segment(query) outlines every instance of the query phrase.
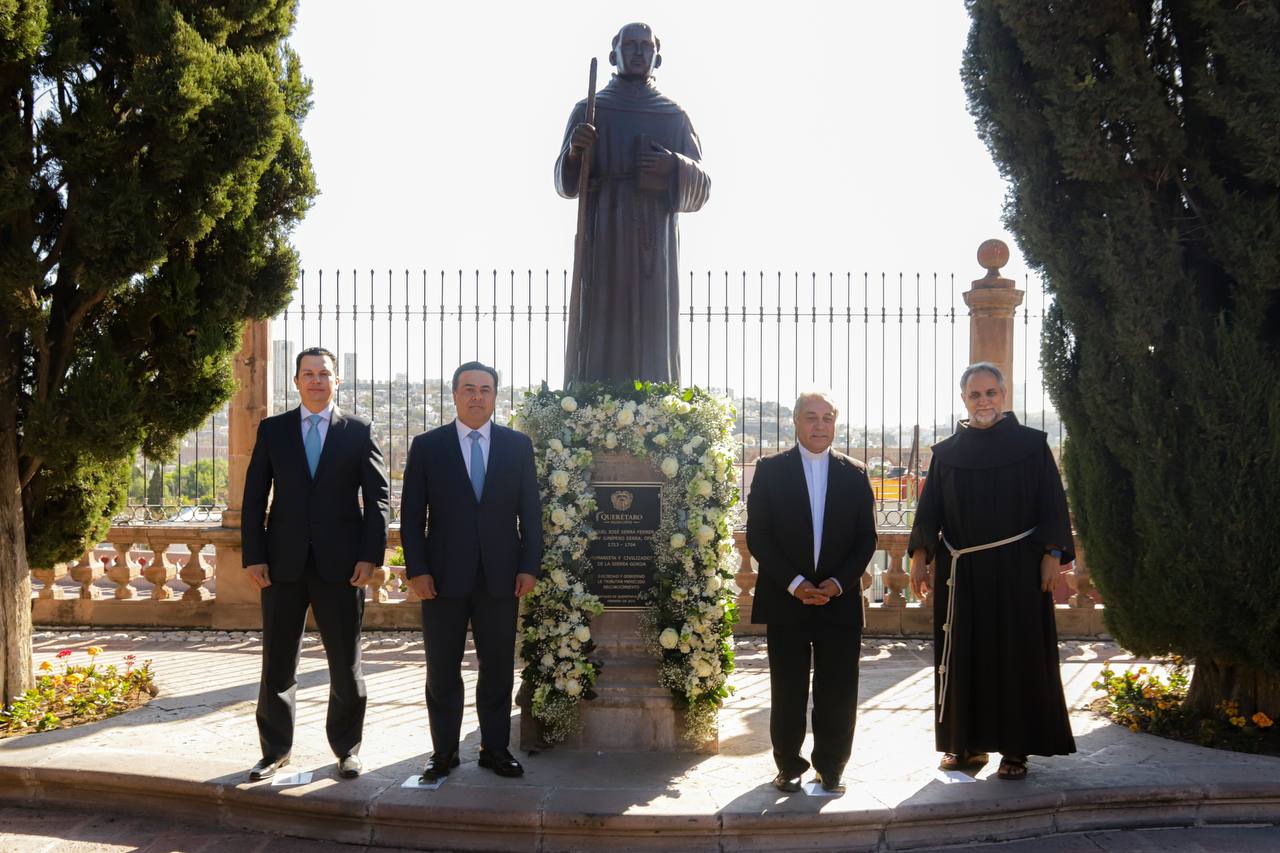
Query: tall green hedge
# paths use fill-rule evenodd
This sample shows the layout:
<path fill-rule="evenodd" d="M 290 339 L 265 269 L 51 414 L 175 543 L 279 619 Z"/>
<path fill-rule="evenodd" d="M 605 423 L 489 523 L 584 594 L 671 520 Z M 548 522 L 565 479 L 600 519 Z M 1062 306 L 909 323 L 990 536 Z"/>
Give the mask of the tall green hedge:
<path fill-rule="evenodd" d="M 1044 335 L 1042 359 L 1051 393 L 1070 434 L 1064 463 L 1076 522 L 1114 635 L 1134 651 L 1193 655 L 1206 672 L 1232 667 L 1280 681 L 1280 37 L 1280 9 L 1275 2 L 968 0 L 972 23 L 962 71 L 977 128 L 1010 186 L 1005 217 L 1025 256 L 1041 272 L 1054 300 Z"/>

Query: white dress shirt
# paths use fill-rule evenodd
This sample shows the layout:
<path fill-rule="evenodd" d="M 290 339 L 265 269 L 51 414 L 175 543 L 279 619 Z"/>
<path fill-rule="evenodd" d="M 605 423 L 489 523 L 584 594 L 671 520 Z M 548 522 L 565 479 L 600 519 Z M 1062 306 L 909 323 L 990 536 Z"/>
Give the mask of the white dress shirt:
<path fill-rule="evenodd" d="M 471 475 L 471 452 L 472 440 L 468 437 L 473 430 L 456 418 L 455 424 L 458 434 L 460 448 L 469 479 Z M 486 473 L 488 469 L 491 441 L 491 434 L 492 420 L 489 420 L 477 430 L 482 435 L 478 441 L 480 445 Z"/>
<path fill-rule="evenodd" d="M 314 414 L 320 416 L 320 420 L 316 424 L 315 428 L 319 430 L 321 445 L 322 447 L 327 434 L 333 413 L 338 409 L 331 399 L 329 403 L 321 412 L 311 412 L 304 403 L 300 405 L 301 429 L 305 447 L 306 434 L 311 430 L 311 424 L 307 421 L 308 417 Z"/>
<path fill-rule="evenodd" d="M 830 464 L 830 449 L 816 455 L 798 443 L 809 499 L 813 532 L 813 567 L 816 568 L 821 551 L 827 487 Z M 794 595 L 795 591 L 806 579 L 805 574 L 797 574 L 789 586 L 788 591 Z M 833 578 L 838 588 L 842 591 L 839 582 Z"/>

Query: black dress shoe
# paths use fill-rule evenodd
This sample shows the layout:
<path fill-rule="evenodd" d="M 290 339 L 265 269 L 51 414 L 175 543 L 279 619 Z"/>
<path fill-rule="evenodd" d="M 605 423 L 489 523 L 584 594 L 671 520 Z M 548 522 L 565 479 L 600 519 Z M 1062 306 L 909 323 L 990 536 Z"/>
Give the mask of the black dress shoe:
<path fill-rule="evenodd" d="M 846 792 L 846 787 L 839 776 L 832 774 L 825 776 L 819 772 L 815 776 L 815 781 L 819 783 L 824 791 L 830 793 L 838 793 L 842 794 Z"/>
<path fill-rule="evenodd" d="M 338 763 L 338 771 L 340 777 L 349 779 L 358 777 L 362 770 L 362 764 L 358 756 L 354 754 L 349 754 L 340 759 Z"/>
<path fill-rule="evenodd" d="M 480 750 L 478 762 L 480 767 L 491 770 L 500 776 L 509 778 L 520 777 L 525 772 L 522 766 L 507 749 L 497 750 L 486 749 L 482 746 Z"/>
<path fill-rule="evenodd" d="M 433 784 L 448 776 L 451 769 L 460 766 L 460 760 L 456 751 L 446 756 L 435 752 L 430 758 L 420 777 L 420 783 L 425 784 Z"/>
<path fill-rule="evenodd" d="M 288 764 L 291 756 L 287 754 L 281 757 L 273 758 L 265 757 L 252 767 L 249 773 L 250 781 L 260 781 L 273 777 L 278 769 Z"/>
<path fill-rule="evenodd" d="M 800 777 L 789 777 L 780 771 L 772 781 L 773 786 L 783 793 L 795 793 L 801 791 Z"/>

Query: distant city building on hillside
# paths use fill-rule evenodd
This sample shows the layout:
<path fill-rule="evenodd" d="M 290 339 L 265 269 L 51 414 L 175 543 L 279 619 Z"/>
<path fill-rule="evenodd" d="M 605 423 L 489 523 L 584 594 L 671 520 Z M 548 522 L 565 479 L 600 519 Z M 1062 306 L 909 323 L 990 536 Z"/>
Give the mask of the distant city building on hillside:
<path fill-rule="evenodd" d="M 296 355 L 296 345 L 290 340 L 277 339 L 272 342 L 272 364 L 273 396 L 283 395 L 287 397 L 293 374 Z"/>

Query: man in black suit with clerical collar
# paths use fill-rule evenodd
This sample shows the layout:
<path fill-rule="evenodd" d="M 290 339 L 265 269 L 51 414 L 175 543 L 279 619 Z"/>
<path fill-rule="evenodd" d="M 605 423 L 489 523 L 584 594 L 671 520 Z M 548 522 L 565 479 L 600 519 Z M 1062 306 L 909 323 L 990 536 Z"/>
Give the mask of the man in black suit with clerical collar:
<path fill-rule="evenodd" d="M 828 394 L 813 392 L 800 395 L 793 412 L 798 445 L 790 450 L 758 461 L 748 496 L 747 544 L 759 567 L 751 622 L 766 625 L 771 687 L 770 735 L 777 769 L 774 785 L 785 793 L 799 791 L 802 773 L 812 765 L 824 790 L 843 792 L 841 777 L 851 753 L 856 718 L 859 652 L 862 617 L 861 579 L 876 546 L 874 496 L 863 464 L 831 448 L 839 412 Z M 813 665 L 813 714 L 814 748 L 808 762 L 799 754 L 805 737 L 811 661 Z"/>
<path fill-rule="evenodd" d="M 352 779 L 361 772 L 359 753 L 367 699 L 361 664 L 360 631 L 364 605 L 364 587 L 385 555 L 389 509 L 389 484 L 381 452 L 366 419 L 340 412 L 334 401 L 339 382 L 334 354 L 313 346 L 296 357 L 294 381 L 301 398 L 302 406 L 261 421 L 246 475 L 242 508 L 243 562 L 250 580 L 261 589 L 263 629 L 263 668 L 256 716 L 263 759 L 249 771 L 251 781 L 268 778 L 289 761 L 294 729 L 296 674 L 308 607 L 312 610 L 327 656 L 331 685 L 326 726 L 328 741 L 339 761 L 339 776 Z"/>
<path fill-rule="evenodd" d="M 457 420 L 415 437 L 410 449 L 403 484 L 401 527 L 407 578 L 422 602 L 422 617 L 427 665 L 426 695 L 433 752 L 421 777 L 425 783 L 437 782 L 457 765 L 465 693 L 460 670 L 469 623 L 479 664 L 476 704 L 481 729 L 480 766 L 509 777 L 523 775 L 523 768 L 509 751 L 518 599 L 531 591 L 539 574 L 542 549 L 542 513 L 532 444 L 528 436 L 492 422 L 498 385 L 497 370 L 477 361 L 459 366 L 451 379 Z"/>

